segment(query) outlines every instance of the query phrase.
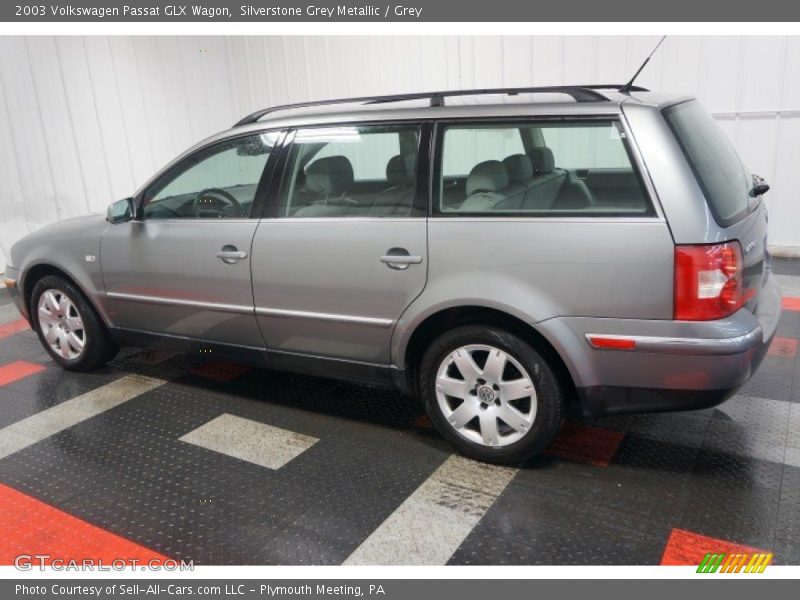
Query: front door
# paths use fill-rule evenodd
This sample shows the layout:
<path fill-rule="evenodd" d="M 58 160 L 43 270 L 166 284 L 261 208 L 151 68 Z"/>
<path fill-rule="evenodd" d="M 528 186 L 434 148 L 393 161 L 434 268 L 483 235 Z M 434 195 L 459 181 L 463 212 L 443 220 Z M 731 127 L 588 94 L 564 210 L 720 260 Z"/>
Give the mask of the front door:
<path fill-rule="evenodd" d="M 253 243 L 253 290 L 257 318 L 269 350 L 274 354 L 310 355 L 380 365 L 389 365 L 391 333 L 401 314 L 425 286 L 427 269 L 426 196 L 417 175 L 421 128 L 418 124 L 342 126 L 297 130 L 288 155 L 273 217 L 261 222 Z"/>
<path fill-rule="evenodd" d="M 106 307 L 114 326 L 124 329 L 247 347 L 263 348 L 263 341 L 255 321 L 250 274 L 251 244 L 258 224 L 259 196 L 270 155 L 281 135 L 270 132 L 229 139 L 203 148 L 171 168 L 143 193 L 137 220 L 110 226 L 102 238 L 101 260 L 106 293 Z"/>

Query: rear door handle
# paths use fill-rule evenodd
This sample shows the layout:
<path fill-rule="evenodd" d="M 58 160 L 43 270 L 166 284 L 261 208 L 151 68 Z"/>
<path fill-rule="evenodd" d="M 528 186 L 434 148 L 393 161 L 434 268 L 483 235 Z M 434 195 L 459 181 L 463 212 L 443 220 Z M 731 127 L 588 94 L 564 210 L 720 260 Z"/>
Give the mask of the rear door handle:
<path fill-rule="evenodd" d="M 247 252 L 238 250 L 235 246 L 229 245 L 225 245 L 220 251 L 216 253 L 216 257 L 226 264 L 233 264 L 248 257 Z"/>
<path fill-rule="evenodd" d="M 387 254 L 380 257 L 380 261 L 386 264 L 391 268 L 397 270 L 402 270 L 406 269 L 413 264 L 420 264 L 422 261 L 422 257 L 417 255 L 410 255 L 407 250 L 400 248 L 393 248 L 387 251 Z"/>

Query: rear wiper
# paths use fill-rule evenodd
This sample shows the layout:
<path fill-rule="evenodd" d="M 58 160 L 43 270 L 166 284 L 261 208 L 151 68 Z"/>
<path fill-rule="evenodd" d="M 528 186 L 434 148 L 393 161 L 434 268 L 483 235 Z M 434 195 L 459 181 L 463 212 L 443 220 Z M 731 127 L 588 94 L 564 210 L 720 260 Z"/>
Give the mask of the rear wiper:
<path fill-rule="evenodd" d="M 764 178 L 755 174 L 751 174 L 753 185 L 749 192 L 748 205 L 748 212 L 753 212 L 759 205 L 762 196 L 769 191 L 770 187 Z"/>
<path fill-rule="evenodd" d="M 764 194 L 769 191 L 770 187 L 764 178 L 756 174 L 752 174 L 751 177 L 753 186 L 750 191 L 749 194 L 751 198 L 756 198 Z"/>

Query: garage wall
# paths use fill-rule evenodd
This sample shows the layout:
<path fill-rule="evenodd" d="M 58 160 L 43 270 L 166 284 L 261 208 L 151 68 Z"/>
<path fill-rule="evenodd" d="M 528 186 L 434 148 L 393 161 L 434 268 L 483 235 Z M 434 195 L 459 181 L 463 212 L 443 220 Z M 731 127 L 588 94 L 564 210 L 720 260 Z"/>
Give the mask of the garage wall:
<path fill-rule="evenodd" d="M 52 221 L 92 211 L 102 211 L 110 201 L 127 196 L 170 158 L 201 138 L 226 127 L 256 108 L 298 100 L 443 88 L 621 82 L 629 77 L 657 41 L 655 37 L 150 37 L 42 37 L 0 37 L 0 223 L 0 270 L 10 245 L 22 235 Z M 638 81 L 649 88 L 697 94 L 721 122 L 751 169 L 769 179 L 770 241 L 778 250 L 800 254 L 800 192 L 794 178 L 800 156 L 800 37 L 669 37 Z"/>

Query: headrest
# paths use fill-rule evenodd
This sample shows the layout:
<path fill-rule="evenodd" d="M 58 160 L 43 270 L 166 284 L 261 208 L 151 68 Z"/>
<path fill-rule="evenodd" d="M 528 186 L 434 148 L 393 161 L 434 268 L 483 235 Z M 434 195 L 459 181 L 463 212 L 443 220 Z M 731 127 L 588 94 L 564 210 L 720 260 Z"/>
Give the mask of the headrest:
<path fill-rule="evenodd" d="M 555 168 L 554 156 L 551 149 L 547 147 L 538 147 L 532 149 L 531 156 L 530 156 L 535 174 L 543 174 L 552 172 Z"/>
<path fill-rule="evenodd" d="M 467 196 L 480 192 L 495 192 L 503 189 L 507 187 L 509 183 L 509 179 L 508 172 L 502 162 L 495 160 L 489 160 L 480 163 L 474 167 L 469 174 L 466 183 L 466 192 Z"/>
<path fill-rule="evenodd" d="M 392 157 L 387 163 L 386 172 L 387 179 L 390 185 L 399 187 L 413 184 L 416 178 L 415 171 L 415 155 L 398 155 Z"/>
<path fill-rule="evenodd" d="M 316 193 L 324 195 L 337 195 L 346 192 L 352 185 L 354 178 L 353 166 L 346 157 L 338 155 L 319 159 L 308 165 L 305 171 L 306 177 L 306 188 Z"/>
<path fill-rule="evenodd" d="M 524 154 L 514 154 L 505 158 L 503 162 L 508 172 L 509 178 L 511 182 L 523 182 L 529 180 L 533 177 L 533 165 L 530 158 Z"/>

